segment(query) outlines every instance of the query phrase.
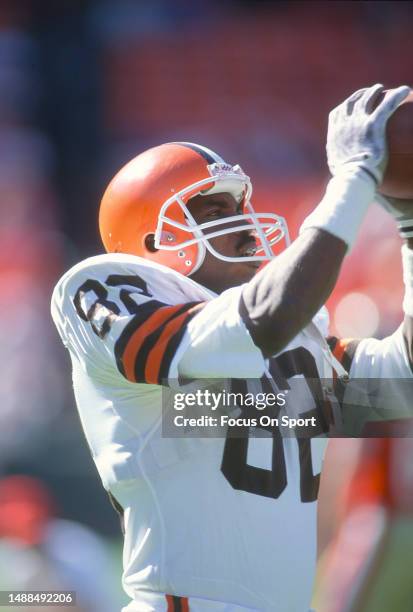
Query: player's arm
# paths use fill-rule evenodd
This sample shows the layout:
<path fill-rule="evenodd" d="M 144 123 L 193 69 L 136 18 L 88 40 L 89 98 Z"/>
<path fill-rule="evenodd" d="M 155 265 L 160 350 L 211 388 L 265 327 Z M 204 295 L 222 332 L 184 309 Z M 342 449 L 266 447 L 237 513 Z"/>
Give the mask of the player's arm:
<path fill-rule="evenodd" d="M 403 272 L 405 287 L 405 295 L 403 303 L 403 307 L 405 312 L 404 318 L 401 329 L 407 356 L 412 371 L 413 373 L 413 239 L 409 239 L 406 244 L 405 248 L 402 249 L 403 267 Z M 413 213 L 413 206 L 412 208 L 412 215 Z"/>
<path fill-rule="evenodd" d="M 322 202 L 304 223 L 300 236 L 288 249 L 269 264 L 242 288 L 238 307 L 241 321 L 234 314 L 234 298 L 238 299 L 237 288 L 223 294 L 228 301 L 222 304 L 214 300 L 216 308 L 214 317 L 209 316 L 215 306 L 209 304 L 188 326 L 187 343 L 180 359 L 179 370 L 183 376 L 225 376 L 230 362 L 234 364 L 234 377 L 255 376 L 259 370 L 259 353 L 251 348 L 251 343 L 245 331 L 246 326 L 255 346 L 264 357 L 276 354 L 302 329 L 306 326 L 324 303 L 334 286 L 344 255 L 355 239 L 358 228 L 375 193 L 376 185 L 381 181 L 386 155 L 384 132 L 387 119 L 410 90 L 406 86 L 388 93 L 374 111 L 369 111 L 383 88 L 379 85 L 368 89 L 358 91 L 330 114 L 327 147 L 330 170 L 334 175 L 328 186 Z M 256 365 L 249 370 L 249 359 Z M 233 325 L 228 322 L 227 317 L 232 317 Z M 231 345 L 236 349 L 229 355 Z"/>
<path fill-rule="evenodd" d="M 256 344 L 266 357 L 276 354 L 308 324 L 327 299 L 335 285 L 340 268 L 348 247 L 344 240 L 322 229 L 309 228 L 294 241 L 291 246 L 263 269 L 244 288 L 240 302 L 240 313 Z M 353 177 L 354 185 L 358 182 L 373 197 L 373 184 L 370 177 Z"/>
<path fill-rule="evenodd" d="M 410 610 L 413 592 L 410 569 L 413 558 L 413 517 L 412 479 L 410 467 L 413 454 L 413 442 L 411 436 L 391 438 L 365 438 L 341 508 L 341 523 L 335 537 L 322 558 L 320 575 L 317 584 L 317 601 L 316 609 L 320 612 L 353 612 L 361 610 L 365 612 L 386 612 L 390 610 L 404 611 Z M 411 434 L 412 421 L 408 425 Z"/>
<path fill-rule="evenodd" d="M 382 340 L 372 339 L 340 339 L 331 337 L 329 340 L 330 348 L 347 371 L 355 378 L 411 378 L 413 374 L 413 200 L 400 200 L 376 194 L 376 200 L 395 218 L 401 237 L 404 241 L 401 251 L 403 278 L 405 289 L 403 304 L 404 318 L 402 323 L 395 333 Z"/>
<path fill-rule="evenodd" d="M 240 304 L 240 311 L 255 343 L 267 357 L 277 353 L 302 329 L 307 325 L 328 297 L 335 284 L 345 253 L 355 240 L 357 232 L 369 205 L 374 199 L 376 187 L 381 182 L 386 160 L 385 126 L 388 119 L 401 101 L 411 91 L 406 87 L 401 87 L 388 93 L 380 104 L 372 111 L 376 99 L 383 89 L 380 85 L 358 91 L 330 113 L 327 142 L 327 150 L 329 166 L 333 176 L 327 188 L 324 198 L 312 214 L 305 220 L 298 238 L 285 252 L 274 260 L 244 287 Z"/>
<path fill-rule="evenodd" d="M 353 377 L 362 378 L 379 378 L 396 379 L 413 377 L 413 201 L 397 200 L 393 198 L 384 200 L 383 196 L 378 196 L 379 203 L 385 206 L 390 213 L 395 216 L 401 236 L 405 240 L 401 250 L 402 267 L 405 290 L 402 307 L 404 312 L 403 322 L 394 334 L 382 340 L 373 339 L 353 340 L 344 340 L 330 339 L 330 344 L 337 357 L 343 364 Z"/>
<path fill-rule="evenodd" d="M 413 596 L 411 573 L 413 543 L 412 514 L 403 514 L 389 513 L 388 509 L 380 505 L 371 504 L 354 509 L 342 526 L 335 539 L 323 558 L 320 574 L 316 589 L 315 606 L 318 612 L 384 612 L 391 611 L 406 612 L 410 610 Z"/>
<path fill-rule="evenodd" d="M 405 286 L 405 293 L 403 303 L 403 308 L 405 315 L 401 330 L 405 341 L 406 350 L 413 369 L 413 200 L 392 198 L 378 193 L 376 197 L 377 202 L 394 218 L 401 237 L 404 241 L 402 252 L 403 278 Z"/>
<path fill-rule="evenodd" d="M 342 405 L 345 432 L 350 435 L 371 436 L 398 435 L 393 433 L 389 434 L 389 428 L 394 427 L 402 436 L 413 414 L 412 400 L 413 388 L 413 252 L 406 243 L 402 248 L 402 262 L 405 293 L 403 302 L 404 320 L 397 330 L 391 335 L 380 340 L 374 338 L 356 339 L 341 339 L 330 337 L 328 342 L 333 353 L 350 375 L 350 383 L 346 385 L 337 384 L 336 394 Z"/>

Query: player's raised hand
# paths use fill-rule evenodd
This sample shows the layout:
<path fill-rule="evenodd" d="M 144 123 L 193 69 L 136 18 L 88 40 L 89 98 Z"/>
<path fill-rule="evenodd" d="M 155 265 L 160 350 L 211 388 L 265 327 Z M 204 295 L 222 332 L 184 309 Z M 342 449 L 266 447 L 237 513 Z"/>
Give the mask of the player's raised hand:
<path fill-rule="evenodd" d="M 386 124 L 389 118 L 398 106 L 410 92 L 410 87 L 402 86 L 388 91 L 377 105 L 384 88 L 380 83 L 371 87 L 358 90 L 342 103 L 330 112 L 329 117 L 327 141 L 327 158 L 330 171 L 334 176 L 351 167 L 356 168 L 362 168 L 373 177 L 377 184 L 381 183 L 387 160 L 387 152 L 385 132 Z"/>

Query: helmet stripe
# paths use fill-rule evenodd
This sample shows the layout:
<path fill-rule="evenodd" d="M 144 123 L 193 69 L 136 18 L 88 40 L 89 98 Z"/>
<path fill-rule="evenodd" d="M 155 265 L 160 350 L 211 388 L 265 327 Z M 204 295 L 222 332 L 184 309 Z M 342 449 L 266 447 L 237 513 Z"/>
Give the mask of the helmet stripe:
<path fill-rule="evenodd" d="M 186 142 L 171 142 L 170 144 L 175 144 L 179 145 L 184 146 L 193 150 L 201 155 L 209 164 L 218 163 L 225 163 L 225 161 L 216 153 L 210 149 L 206 147 L 194 143 Z"/>

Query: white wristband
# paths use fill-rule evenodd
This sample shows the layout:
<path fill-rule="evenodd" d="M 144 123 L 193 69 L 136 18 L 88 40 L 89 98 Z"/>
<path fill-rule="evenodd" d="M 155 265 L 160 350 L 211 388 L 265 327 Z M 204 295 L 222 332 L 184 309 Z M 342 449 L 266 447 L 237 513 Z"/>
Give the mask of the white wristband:
<path fill-rule="evenodd" d="M 315 209 L 304 221 L 300 229 L 300 233 L 310 228 L 320 228 L 332 234 L 341 239 L 351 248 L 355 241 L 358 230 L 367 212 L 369 206 L 374 200 L 376 185 L 372 177 L 360 168 L 349 168 L 335 176 L 329 181 L 324 197 Z"/>
<path fill-rule="evenodd" d="M 403 245 L 401 250 L 402 254 L 403 279 L 405 287 L 405 293 L 403 301 L 403 307 L 404 313 L 412 317 L 413 317 L 413 250 L 409 249 L 407 245 Z"/>

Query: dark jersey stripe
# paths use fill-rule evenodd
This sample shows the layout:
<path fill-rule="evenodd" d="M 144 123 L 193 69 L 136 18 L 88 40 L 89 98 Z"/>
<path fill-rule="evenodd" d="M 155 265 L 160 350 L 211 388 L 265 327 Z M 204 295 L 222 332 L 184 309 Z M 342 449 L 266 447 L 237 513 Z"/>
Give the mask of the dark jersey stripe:
<path fill-rule="evenodd" d="M 349 372 L 356 350 L 360 340 L 356 339 L 348 340 L 348 341 L 344 340 L 345 346 L 343 353 L 340 359 L 339 359 L 343 367 Z M 336 353 L 335 353 L 337 345 L 340 341 L 337 337 L 332 336 L 327 339 L 331 352 L 336 356 Z"/>
<path fill-rule="evenodd" d="M 151 315 L 160 308 L 167 305 L 156 300 L 151 300 L 144 304 L 140 305 L 137 313 L 126 326 L 122 333 L 116 342 L 114 348 L 114 353 L 118 369 L 124 377 L 125 375 L 125 371 L 123 366 L 122 357 L 129 341 L 131 337 L 134 333 L 148 318 Z"/>
<path fill-rule="evenodd" d="M 358 345 L 360 341 L 356 339 L 354 340 L 345 341 L 344 351 L 340 346 L 336 346 L 340 344 L 340 340 L 336 337 L 331 336 L 327 338 L 327 341 L 331 351 L 336 358 L 338 358 L 337 354 L 337 349 L 342 350 L 341 356 L 339 360 L 347 372 L 350 372 L 351 365 Z M 344 382 L 334 373 L 334 393 L 336 398 L 341 406 L 342 407 L 344 399 L 344 395 L 347 387 L 345 382 Z"/>
<path fill-rule="evenodd" d="M 125 534 L 124 514 L 124 510 L 120 503 L 117 500 L 109 490 L 108 494 L 111 504 L 117 513 L 119 517 L 122 533 Z"/>
<path fill-rule="evenodd" d="M 185 332 L 187 326 L 190 320 L 196 315 L 198 311 L 188 314 L 179 331 L 174 334 L 168 343 L 163 356 L 159 372 L 158 380 L 158 384 L 163 384 L 167 380 L 171 363 L 174 356 L 181 342 L 183 336 Z"/>
<path fill-rule="evenodd" d="M 123 356 L 130 340 L 135 333 L 155 312 L 161 308 L 174 308 L 174 306 L 165 304 L 156 300 L 152 300 L 139 306 L 136 314 L 127 325 L 116 342 L 114 348 L 114 353 L 118 369 L 123 376 L 126 377 L 125 368 L 123 362 Z M 198 302 L 189 302 L 174 311 L 151 333 L 145 338 L 135 357 L 134 372 L 134 376 L 135 382 L 142 383 L 146 383 L 145 374 L 145 370 L 149 354 L 156 346 L 166 326 L 174 319 L 200 303 Z M 185 331 L 187 323 L 195 315 L 197 311 L 189 314 L 182 323 L 182 327 L 176 332 L 173 335 L 167 343 L 161 362 L 158 379 L 158 384 L 162 384 L 162 381 L 168 377 L 169 369 L 172 359 Z"/>
<path fill-rule="evenodd" d="M 183 305 L 180 309 L 173 313 L 168 319 L 146 338 L 139 351 L 136 357 L 135 368 L 135 376 L 136 382 L 146 382 L 145 375 L 145 370 L 148 357 L 150 352 L 156 345 L 166 325 L 172 320 L 191 308 L 199 302 L 192 302 Z M 169 346 L 175 336 L 184 331 L 188 319 L 186 319 L 181 329 L 174 335 L 172 339 L 168 344 L 165 352 L 169 353 L 170 355 Z M 173 355 L 179 343 L 178 343 L 170 356 L 170 357 L 167 367 L 166 375 L 159 376 L 159 379 L 167 378 L 169 367 L 173 357 Z M 162 360 L 161 371 L 164 363 L 165 353 L 164 354 Z M 162 384 L 161 383 L 158 379 L 158 384 Z"/>
<path fill-rule="evenodd" d="M 140 290 L 142 294 L 147 296 L 152 297 L 152 295 L 148 290 L 147 283 L 142 278 L 137 275 L 123 275 L 113 274 L 108 276 L 106 280 L 106 284 L 110 286 L 123 286 L 121 285 L 131 286 L 135 287 Z"/>
<path fill-rule="evenodd" d="M 408 315 L 405 315 L 402 327 L 402 332 L 407 352 L 410 367 L 413 373 L 413 318 Z"/>
<path fill-rule="evenodd" d="M 155 330 L 145 339 L 136 356 L 135 367 L 135 376 L 136 382 L 146 382 L 145 377 L 145 370 L 148 356 L 150 352 L 155 346 L 159 339 L 166 325 L 173 319 L 185 312 L 190 306 L 189 304 L 185 304 L 181 308 L 174 312 Z"/>
<path fill-rule="evenodd" d="M 358 345 L 359 344 L 359 340 L 352 340 L 348 342 L 348 343 L 344 353 L 343 358 L 342 364 L 345 369 L 349 372 L 351 367 L 352 362 Z"/>
<path fill-rule="evenodd" d="M 166 595 L 167 605 L 167 612 L 189 612 L 188 597 L 182 597 L 176 596 Z"/>
<path fill-rule="evenodd" d="M 173 596 L 174 612 L 182 612 L 181 599 L 180 597 L 174 596 Z"/>

